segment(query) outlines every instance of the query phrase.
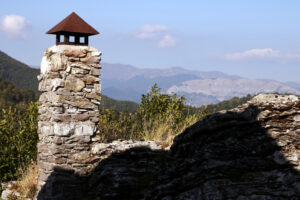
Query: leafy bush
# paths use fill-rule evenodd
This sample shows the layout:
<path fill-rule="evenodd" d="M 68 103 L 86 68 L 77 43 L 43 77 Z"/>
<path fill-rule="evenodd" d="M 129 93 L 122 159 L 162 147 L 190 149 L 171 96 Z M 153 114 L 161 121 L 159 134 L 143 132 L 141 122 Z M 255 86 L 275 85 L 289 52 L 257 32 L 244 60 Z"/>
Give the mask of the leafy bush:
<path fill-rule="evenodd" d="M 213 104 L 202 106 L 198 108 L 184 105 L 185 97 L 179 97 L 175 94 L 170 95 L 161 93 L 161 89 L 154 84 L 150 92 L 142 96 L 141 103 L 135 112 L 119 112 L 114 109 L 100 109 L 99 127 L 99 134 L 103 142 L 107 142 L 118 139 L 150 140 L 153 140 L 158 142 L 165 146 L 171 145 L 174 137 L 184 131 L 189 126 L 193 124 L 203 117 L 207 115 L 221 110 L 233 108 L 246 102 L 253 97 L 249 95 L 241 98 L 235 97 L 229 100 L 224 101 L 217 104 Z"/>
<path fill-rule="evenodd" d="M 22 113 L 16 109 L 8 108 L 10 109 L 3 109 L 0 113 L 0 180 L 5 181 L 17 178 L 20 173 L 22 169 L 24 169 L 34 160 L 36 160 L 37 149 L 36 148 L 38 139 L 37 130 L 37 116 L 38 114 L 37 103 L 30 103 L 27 109 Z"/>
<path fill-rule="evenodd" d="M 136 119 L 137 119 L 136 113 L 124 112 L 119 112 L 113 109 L 101 109 L 100 112 L 98 127 L 100 137 L 102 142 L 108 142 L 119 139 L 138 139 L 137 134 L 138 136 L 138 131 Z"/>
<path fill-rule="evenodd" d="M 153 140 L 157 141 L 166 146 L 170 145 L 174 137 L 175 136 L 180 133 L 187 127 L 194 123 L 206 114 L 199 110 L 191 115 L 186 115 L 186 106 L 184 105 L 185 97 L 179 97 L 175 94 L 170 95 L 161 93 L 161 90 L 155 83 L 150 92 L 145 95 L 142 95 L 142 99 L 137 111 L 133 113 L 127 112 L 117 112 L 111 109 L 102 109 L 100 114 L 99 131 L 101 139 L 105 142 L 117 139 Z"/>

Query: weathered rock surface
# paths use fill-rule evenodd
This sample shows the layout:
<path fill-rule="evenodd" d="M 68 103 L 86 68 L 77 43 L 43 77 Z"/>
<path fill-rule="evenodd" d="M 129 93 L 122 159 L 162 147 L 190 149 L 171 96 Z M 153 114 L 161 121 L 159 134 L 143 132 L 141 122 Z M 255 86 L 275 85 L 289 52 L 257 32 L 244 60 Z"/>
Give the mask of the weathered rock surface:
<path fill-rule="evenodd" d="M 300 97 L 292 95 L 271 95 L 260 94 L 247 103 L 234 109 L 210 115 L 202 119 L 174 139 L 174 143 L 168 151 L 162 149 L 153 142 L 116 141 L 108 144 L 100 143 L 94 137 L 91 150 L 92 155 L 80 154 L 75 158 L 84 163 L 87 159 L 94 164 L 87 175 L 79 175 L 67 168 L 55 169 L 49 178 L 53 181 L 46 182 L 46 187 L 55 187 L 61 199 L 75 199 L 74 195 L 82 200 L 82 194 L 85 198 L 94 199 L 144 199 L 183 200 L 187 199 L 220 200 L 234 199 L 243 200 L 260 200 L 299 199 L 300 195 Z M 82 190 L 72 192 L 72 185 L 63 183 L 66 177 L 80 177 L 82 182 Z"/>
<path fill-rule="evenodd" d="M 175 138 L 174 143 L 171 148 L 170 155 L 176 158 L 176 162 L 182 167 L 175 167 L 176 173 L 168 183 L 169 187 L 163 187 L 167 190 L 171 190 L 170 195 L 177 199 L 215 199 L 299 199 L 300 195 L 300 123 L 294 119 L 300 114 L 300 100 L 299 96 L 287 95 L 262 94 L 255 97 L 246 104 L 230 111 L 226 111 L 211 115 L 201 120 L 189 128 L 182 134 Z M 186 188 L 179 192 L 174 190 L 174 187 Z M 160 190 L 158 189 L 154 199 L 165 195 L 159 196 Z"/>

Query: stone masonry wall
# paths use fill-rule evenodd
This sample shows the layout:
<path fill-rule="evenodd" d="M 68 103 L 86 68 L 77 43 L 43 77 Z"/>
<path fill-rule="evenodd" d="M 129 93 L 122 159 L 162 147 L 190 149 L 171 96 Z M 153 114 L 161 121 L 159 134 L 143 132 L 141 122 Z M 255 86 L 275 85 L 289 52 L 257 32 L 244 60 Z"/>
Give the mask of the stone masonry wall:
<path fill-rule="evenodd" d="M 99 114 L 98 106 L 100 103 L 100 93 L 101 87 L 99 78 L 101 65 L 99 65 L 101 52 L 94 48 L 86 46 L 59 45 L 48 48 L 44 54 L 41 65 L 41 73 L 38 77 L 40 82 L 39 89 L 42 93 L 39 100 L 39 126 L 38 160 L 39 174 L 38 185 L 42 192 L 53 197 L 53 187 L 43 187 L 46 182 L 48 183 L 52 181 L 53 185 L 60 180 L 49 180 L 50 175 L 53 175 L 55 169 L 60 169 L 64 171 L 71 171 L 81 177 L 87 175 L 92 169 L 90 158 L 90 146 L 92 138 L 97 131 L 98 116 Z M 69 180 L 74 182 L 74 178 Z M 68 180 L 63 181 L 68 183 Z"/>

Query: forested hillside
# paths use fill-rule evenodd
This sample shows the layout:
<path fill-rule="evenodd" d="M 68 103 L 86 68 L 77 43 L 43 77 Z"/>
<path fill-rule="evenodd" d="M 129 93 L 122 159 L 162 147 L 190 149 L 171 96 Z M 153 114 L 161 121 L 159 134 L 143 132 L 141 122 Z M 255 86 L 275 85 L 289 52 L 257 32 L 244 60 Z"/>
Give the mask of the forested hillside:
<path fill-rule="evenodd" d="M 7 81 L 0 77 L 0 108 L 7 108 L 10 106 L 14 107 L 23 108 L 30 102 L 33 101 L 37 101 L 38 97 L 38 94 L 35 92 L 14 86 L 11 82 Z"/>
<path fill-rule="evenodd" d="M 39 69 L 37 69 L 31 68 L 25 64 L 18 61 L 4 53 L 4 52 L 0 51 L 0 76 L 4 79 L 10 81 L 16 86 L 23 88 L 32 90 L 37 92 L 37 88 L 38 84 L 37 76 L 39 73 Z"/>
<path fill-rule="evenodd" d="M 100 107 L 102 108 L 113 109 L 117 111 L 124 111 L 133 112 L 137 110 L 138 106 L 138 104 L 134 102 L 130 101 L 122 101 L 116 100 L 104 95 L 101 95 L 101 103 Z"/>
<path fill-rule="evenodd" d="M 236 107 L 245 103 L 250 100 L 253 96 L 252 96 L 248 94 L 247 96 L 239 98 L 240 97 L 234 97 L 229 100 L 226 100 L 216 104 L 205 105 L 200 107 L 201 108 L 192 108 L 192 109 L 194 112 L 200 109 L 201 110 L 205 110 L 205 112 L 210 114 L 213 113 L 223 110 L 228 110 Z"/>

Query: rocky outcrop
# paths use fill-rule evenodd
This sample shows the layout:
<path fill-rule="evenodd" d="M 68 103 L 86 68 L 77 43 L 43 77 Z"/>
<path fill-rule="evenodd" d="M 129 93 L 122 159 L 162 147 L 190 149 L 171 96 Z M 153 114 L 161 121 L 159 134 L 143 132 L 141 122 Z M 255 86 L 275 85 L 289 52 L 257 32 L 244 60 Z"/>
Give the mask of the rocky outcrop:
<path fill-rule="evenodd" d="M 170 183 L 176 183 L 176 179 L 183 185 L 189 183 L 185 189 L 180 192 L 175 192 L 175 199 L 183 199 L 188 196 L 191 199 L 237 199 L 241 200 L 248 199 L 299 199 L 300 195 L 300 122 L 298 119 L 300 115 L 300 97 L 292 95 L 266 95 L 262 94 L 255 97 L 246 104 L 235 109 L 214 114 L 204 118 L 189 128 L 182 134 L 175 138 L 170 154 L 178 160 L 185 169 L 183 171 L 178 168 L 177 174 Z M 174 195 L 173 191 L 170 195 Z"/>
<path fill-rule="evenodd" d="M 220 112 L 206 117 L 201 120 L 176 137 L 170 151 L 154 150 L 146 146 L 133 148 L 112 154 L 110 149 L 108 157 L 100 162 L 89 179 L 89 193 L 92 199 L 97 197 L 101 199 L 161 199 L 168 200 L 199 199 L 207 200 L 224 199 L 236 199 L 240 200 L 255 199 L 299 199 L 300 193 L 300 97 L 292 95 L 268 95 L 260 94 L 246 104 L 232 110 Z M 100 150 L 102 157 L 106 151 Z"/>

